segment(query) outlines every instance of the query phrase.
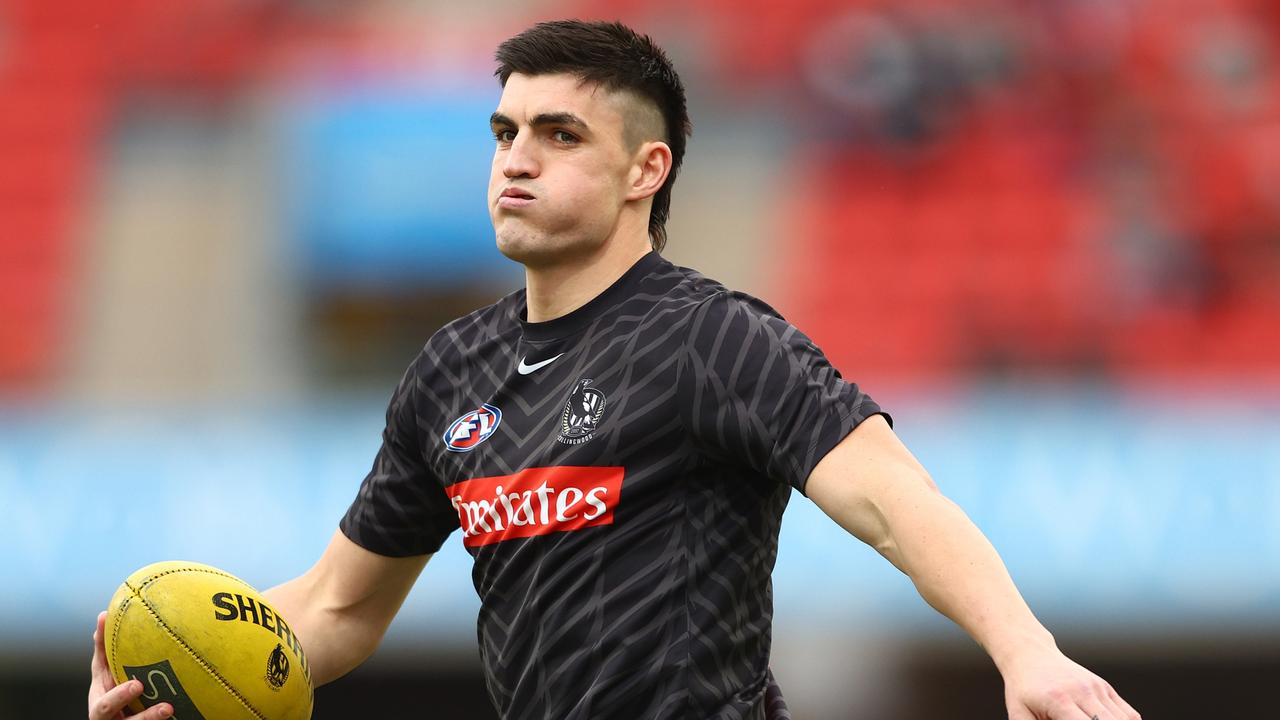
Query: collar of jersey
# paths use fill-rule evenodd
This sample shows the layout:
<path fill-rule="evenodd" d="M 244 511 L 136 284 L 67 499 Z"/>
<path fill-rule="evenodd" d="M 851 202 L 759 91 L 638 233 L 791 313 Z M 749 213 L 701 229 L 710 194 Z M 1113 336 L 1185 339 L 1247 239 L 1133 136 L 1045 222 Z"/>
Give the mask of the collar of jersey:
<path fill-rule="evenodd" d="M 533 323 L 527 321 L 527 307 L 522 297 L 518 313 L 525 341 L 540 342 L 561 339 L 582 331 L 596 319 L 635 293 L 643 279 L 664 260 L 656 251 L 651 251 L 640 259 L 616 281 L 601 293 L 581 307 L 563 316 L 543 322 Z"/>

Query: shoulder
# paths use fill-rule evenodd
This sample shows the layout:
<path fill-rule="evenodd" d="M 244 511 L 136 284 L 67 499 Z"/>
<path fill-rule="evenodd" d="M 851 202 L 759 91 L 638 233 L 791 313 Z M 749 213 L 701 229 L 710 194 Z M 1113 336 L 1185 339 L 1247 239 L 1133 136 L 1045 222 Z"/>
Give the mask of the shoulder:
<path fill-rule="evenodd" d="M 713 338 L 723 341 L 741 342 L 748 336 L 767 335 L 776 340 L 785 342 L 800 334 L 796 328 L 784 319 L 782 315 L 766 302 L 745 292 L 724 288 L 704 296 L 690 314 L 690 336 L 695 345 Z"/>
<path fill-rule="evenodd" d="M 491 351 L 493 343 L 512 343 L 514 335 L 519 333 L 519 311 L 523 307 L 525 290 L 521 289 L 513 292 L 488 305 L 453 320 L 443 326 L 432 334 L 410 366 L 410 372 L 419 373 L 426 368 L 436 368 L 452 366 Z"/>
<path fill-rule="evenodd" d="M 781 319 L 781 315 L 764 301 L 743 291 L 730 288 L 721 282 L 694 269 L 664 261 L 664 273 L 655 273 L 655 279 L 665 280 L 669 287 L 668 295 L 673 302 L 682 303 L 701 314 L 710 313 L 743 312 L 771 316 Z"/>
<path fill-rule="evenodd" d="M 664 285 L 658 307 L 677 311 L 689 322 L 699 322 L 708 317 L 723 317 L 740 314 L 758 316 L 769 316 L 781 320 L 781 315 L 765 302 L 747 293 L 729 288 L 719 281 L 709 277 L 694 269 L 665 263 L 664 272 L 655 273 L 650 280 Z"/>
<path fill-rule="evenodd" d="M 521 289 L 504 296 L 496 302 L 473 311 L 448 323 L 435 332 L 427 342 L 426 349 L 464 349 L 474 347 L 486 338 L 493 338 L 519 330 L 518 314 L 523 306 L 525 290 Z"/>
<path fill-rule="evenodd" d="M 700 302 L 695 314 L 696 318 L 701 321 L 739 318 L 757 323 L 789 325 L 780 313 L 763 300 L 744 292 L 730 289 L 722 289 L 721 291 L 708 296 Z"/>
<path fill-rule="evenodd" d="M 490 361 L 502 349 L 513 343 L 519 329 L 517 314 L 523 303 L 524 290 L 519 290 L 450 322 L 435 332 L 409 364 L 395 390 L 389 410 L 391 414 L 428 412 L 431 407 L 440 407 L 439 403 L 419 402 L 421 397 L 447 398 L 456 393 L 470 366 Z"/>
<path fill-rule="evenodd" d="M 748 293 L 730 288 L 696 270 L 675 265 L 664 260 L 662 266 L 649 276 L 650 291 L 647 298 L 653 301 L 650 320 L 657 316 L 664 327 L 678 329 L 689 345 L 704 348 L 709 343 L 719 346 L 725 343 L 736 344 L 743 342 L 747 337 L 762 334 L 770 336 L 775 341 L 790 342 L 800 333 L 783 318 L 781 314 L 766 302 Z"/>
<path fill-rule="evenodd" d="M 676 301 L 684 301 L 693 306 L 728 290 L 722 283 L 694 269 L 677 265 L 664 260 L 659 272 L 655 272 L 651 277 L 652 281 L 664 283 L 669 287 L 667 295 Z"/>

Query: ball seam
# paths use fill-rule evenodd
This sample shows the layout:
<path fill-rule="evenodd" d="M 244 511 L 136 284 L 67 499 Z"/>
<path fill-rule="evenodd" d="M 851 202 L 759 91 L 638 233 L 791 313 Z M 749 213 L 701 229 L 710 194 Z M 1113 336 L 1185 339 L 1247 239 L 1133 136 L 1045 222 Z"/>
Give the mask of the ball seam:
<path fill-rule="evenodd" d="M 231 574 L 211 568 L 193 566 L 189 567 L 171 568 L 162 572 L 149 576 L 140 583 L 137 589 L 139 593 L 150 584 L 163 577 L 172 574 L 183 572 L 201 572 L 216 575 L 231 580 L 235 581 L 249 589 L 258 592 L 253 587 L 239 578 Z"/>
<path fill-rule="evenodd" d="M 205 570 L 201 568 L 184 568 L 166 571 L 148 579 L 134 591 L 140 603 L 151 615 L 155 621 L 170 637 L 177 644 L 189 653 L 203 669 L 211 675 L 228 693 L 234 697 L 252 714 L 259 720 L 266 720 L 266 716 L 258 710 L 223 677 L 204 657 L 182 639 L 161 617 L 145 598 L 141 596 L 142 590 L 152 582 L 162 576 L 184 571 L 196 571 L 219 575 L 232 579 L 239 580 L 228 574 Z M 246 583 L 240 582 L 248 587 Z"/>
<path fill-rule="evenodd" d="M 127 607 L 135 596 L 132 593 L 132 588 L 130 588 L 131 594 L 125 597 L 121 603 L 113 621 L 112 634 L 112 644 L 108 666 L 110 668 L 116 665 L 116 653 L 119 646 L 119 633 Z"/>
<path fill-rule="evenodd" d="M 258 590 L 237 576 L 215 568 L 199 565 L 173 568 L 148 576 L 139 584 L 136 590 L 140 599 L 142 590 L 155 581 L 167 575 L 183 572 L 200 572 L 214 575 L 234 581 L 251 591 L 260 595 Z M 309 672 L 305 672 L 306 676 L 310 679 Z M 314 697 L 314 689 L 312 688 L 311 693 Z"/>

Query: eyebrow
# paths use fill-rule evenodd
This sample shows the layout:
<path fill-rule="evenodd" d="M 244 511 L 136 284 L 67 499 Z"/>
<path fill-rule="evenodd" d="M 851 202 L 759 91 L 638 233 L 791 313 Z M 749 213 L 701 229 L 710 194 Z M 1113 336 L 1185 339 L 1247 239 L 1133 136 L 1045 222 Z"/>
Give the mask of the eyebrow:
<path fill-rule="evenodd" d="M 582 132 L 589 132 L 590 128 L 580 117 L 568 112 L 553 112 L 536 114 L 530 122 L 530 126 L 537 127 L 552 125 L 558 125 L 572 127 Z M 499 112 L 495 112 L 491 115 L 490 122 L 491 127 L 517 127 L 517 123 L 505 115 Z"/>

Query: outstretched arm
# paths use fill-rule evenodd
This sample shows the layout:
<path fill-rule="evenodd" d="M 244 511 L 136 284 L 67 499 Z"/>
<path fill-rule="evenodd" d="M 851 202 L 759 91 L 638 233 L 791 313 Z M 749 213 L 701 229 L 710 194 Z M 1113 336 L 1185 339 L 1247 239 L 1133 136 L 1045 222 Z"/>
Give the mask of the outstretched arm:
<path fill-rule="evenodd" d="M 308 658 L 314 684 L 318 687 L 351 671 L 373 653 L 430 556 L 425 555 L 397 558 L 378 555 L 355 544 L 337 530 L 318 562 L 303 575 L 264 592 L 265 597 L 293 628 Z"/>
<path fill-rule="evenodd" d="M 930 605 L 965 629 L 989 653 L 1004 678 L 1009 720 L 1137 720 L 1140 715 L 1103 680 L 1063 655 L 1047 630 L 1036 619 L 1018 591 L 995 549 L 958 506 L 945 497 L 881 416 L 865 420 L 815 467 L 806 484 L 806 494 L 841 526 L 872 547 L 911 578 L 920 594 Z"/>

